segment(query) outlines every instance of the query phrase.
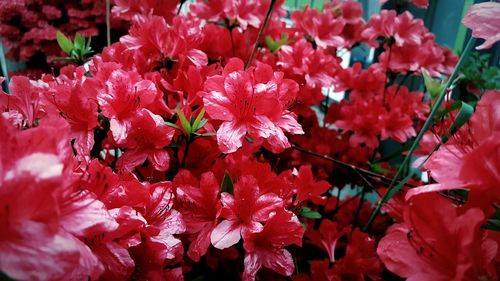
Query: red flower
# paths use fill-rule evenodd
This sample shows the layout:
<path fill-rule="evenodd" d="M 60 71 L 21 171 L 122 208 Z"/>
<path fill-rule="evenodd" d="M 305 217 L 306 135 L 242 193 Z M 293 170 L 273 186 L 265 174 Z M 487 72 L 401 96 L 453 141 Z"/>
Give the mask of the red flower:
<path fill-rule="evenodd" d="M 72 181 L 71 149 L 68 140 L 68 127 L 62 119 L 46 119 L 37 127 L 23 131 L 19 131 L 10 125 L 4 118 L 0 116 L 0 129 L 3 133 L 0 144 L 0 222 L 3 227 L 0 233 L 0 270 L 12 278 L 23 280 L 52 280 L 97 278 L 102 272 L 102 266 L 86 245 L 68 231 L 78 235 L 96 230 L 112 231 L 116 225 L 103 208 L 102 203 L 97 201 L 91 206 L 85 206 L 84 209 L 69 210 L 67 204 L 71 204 L 67 196 L 72 193 L 70 188 Z M 63 215 L 67 214 L 72 217 L 70 223 Z M 65 210 L 61 215 L 61 209 Z"/>
<path fill-rule="evenodd" d="M 263 267 L 269 268 L 282 275 L 290 276 L 294 270 L 294 263 L 291 255 L 284 247 L 291 244 L 295 244 L 301 247 L 304 229 L 300 224 L 297 217 L 293 213 L 280 209 L 275 212 L 271 213 L 271 216 L 264 226 L 261 232 L 255 233 L 245 232 L 244 237 L 244 247 L 246 252 L 244 261 L 245 265 L 242 280 L 247 281 L 254 280 L 258 271 Z"/>
<path fill-rule="evenodd" d="M 383 268 L 382 267 L 376 253 L 375 240 L 369 237 L 368 234 L 362 232 L 358 229 L 354 229 L 350 234 L 345 256 L 336 263 L 333 270 L 340 280 L 357 280 L 361 281 L 366 280 L 364 276 L 368 276 L 372 280 L 378 280 Z"/>
<path fill-rule="evenodd" d="M 306 200 L 310 200 L 311 198 L 315 198 L 320 197 L 324 193 L 328 191 L 331 185 L 326 181 L 322 180 L 323 181 L 315 181 L 314 176 L 312 172 L 311 166 L 301 166 L 295 178 L 294 183 L 297 189 L 297 196 L 296 200 L 299 202 Z"/>
<path fill-rule="evenodd" d="M 223 121 L 217 132 L 217 140 L 221 151 L 225 153 L 232 153 L 242 146 L 242 141 L 247 133 L 253 139 L 264 138 L 274 152 L 278 152 L 290 146 L 283 130 L 294 134 L 303 134 L 302 128 L 296 121 L 294 115 L 287 109 L 293 103 L 298 91 L 298 85 L 293 80 L 283 79 L 281 72 L 273 72 L 271 66 L 263 65 L 244 71 L 242 61 L 238 59 L 231 59 L 225 67 L 222 75 L 213 76 L 207 79 L 204 90 L 202 93 L 205 109 L 212 119 Z"/>
<path fill-rule="evenodd" d="M 221 19 L 227 19 L 230 25 L 239 24 L 244 30 L 249 26 L 259 28 L 263 20 L 270 5 L 270 0 L 261 1 L 251 0 L 238 1 L 220 0 L 204 1 L 200 0 L 190 6 L 190 11 L 199 18 L 208 20 L 209 21 L 217 21 Z M 274 9 L 276 14 L 280 14 L 282 13 L 279 8 L 283 3 L 283 1 L 277 1 Z"/>
<path fill-rule="evenodd" d="M 227 248 L 235 244 L 240 240 L 241 236 L 251 232 L 258 232 L 262 231 L 263 227 L 262 223 L 267 221 L 273 212 L 283 207 L 283 201 L 276 195 L 271 193 L 261 194 L 258 186 L 254 177 L 250 176 L 242 176 L 238 182 L 234 186 L 234 196 L 226 192 L 221 193 L 222 208 L 220 214 L 224 220 L 217 225 L 211 234 L 211 241 L 214 247 L 221 249 Z"/>
<path fill-rule="evenodd" d="M 429 193 L 424 195 L 414 196 L 404 209 L 404 223 L 393 225 L 379 243 L 377 253 L 387 268 L 391 271 L 410 280 L 472 280 L 496 278 L 493 261 L 499 246 L 492 240 L 487 239 L 481 228 L 485 218 L 483 212 L 475 207 L 462 213 L 449 202 L 436 194 Z"/>
<path fill-rule="evenodd" d="M 500 132 L 498 107 L 500 103 L 500 96 L 498 91 L 487 91 L 476 106 L 476 112 L 471 118 L 468 126 L 463 126 L 458 133 L 460 137 L 452 138 L 429 158 L 424 167 L 438 183 L 412 189 L 407 193 L 407 198 L 422 193 L 461 188 L 470 189 L 469 200 L 476 201 L 472 203 L 486 211 L 490 208 L 491 204 L 500 200 L 500 191 L 498 187 L 500 183 L 500 156 L 499 151 L 500 143 L 499 138 Z"/>
<path fill-rule="evenodd" d="M 165 18 L 169 23 L 175 15 L 177 11 L 177 6 L 179 5 L 179 1 L 167 1 L 167 2 L 156 0 L 115 0 L 112 9 L 112 13 L 117 16 L 124 19 L 128 20 L 132 19 L 134 15 L 140 15 L 147 16 L 151 14 L 160 16 Z"/>
<path fill-rule="evenodd" d="M 281 47 L 278 53 L 279 61 L 276 63 L 283 68 L 286 75 L 294 80 L 301 81 L 305 79 L 305 81 L 309 87 L 328 87 L 334 85 L 334 77 L 340 67 L 338 61 L 332 56 L 320 49 L 314 50 L 309 42 L 304 39 L 302 39 L 291 45 L 286 45 Z"/>
<path fill-rule="evenodd" d="M 0 96 L 0 110 L 7 113 L 11 120 L 15 121 L 15 124 L 20 127 L 33 126 L 39 117 L 43 117 L 45 114 L 43 108 L 43 102 L 41 99 L 41 94 L 31 83 L 27 77 L 19 76 L 13 76 L 10 82 L 10 93 L 9 95 L 1 91 Z M 16 117 L 12 119 L 16 114 L 21 114 L 22 118 Z"/>
<path fill-rule="evenodd" d="M 163 148 L 169 144 L 174 134 L 174 129 L 166 125 L 161 117 L 152 113 L 146 109 L 139 110 L 130 124 L 131 128 L 128 133 L 125 141 L 120 143 L 120 146 L 127 148 L 123 155 L 117 161 L 118 166 L 132 171 L 137 166 L 142 165 L 147 158 L 157 171 L 166 171 L 169 166 L 169 153 Z"/>
<path fill-rule="evenodd" d="M 211 241 L 210 236 L 217 223 L 217 215 L 220 209 L 219 196 L 220 187 L 213 173 L 207 172 L 201 176 L 199 187 L 200 188 L 188 185 L 181 185 L 176 188 L 178 209 L 183 216 L 186 223 L 186 233 L 190 234 L 192 238 L 187 254 L 192 260 L 197 261 L 206 253 Z"/>
<path fill-rule="evenodd" d="M 477 47 L 477 49 L 483 49 L 490 48 L 495 42 L 500 41 L 500 19 L 498 16 L 500 12 L 500 3 L 496 2 L 488 2 L 484 3 L 474 4 L 469 10 L 462 21 L 464 25 L 470 28 L 474 37 L 482 38 L 486 40 L 483 44 Z"/>
<path fill-rule="evenodd" d="M 310 239 L 312 244 L 326 251 L 331 262 L 335 262 L 335 255 L 334 257 L 337 242 L 341 237 L 349 231 L 349 227 L 339 228 L 338 224 L 328 219 L 324 219 L 321 223 L 318 230 L 310 229 L 306 232 L 306 236 Z"/>
<path fill-rule="evenodd" d="M 90 155 L 90 151 L 94 144 L 94 130 L 98 125 L 97 99 L 94 92 L 84 89 L 89 85 L 85 81 L 85 69 L 81 67 L 76 68 L 68 67 L 61 70 L 61 74 L 58 78 L 48 77 L 47 76 L 42 79 L 49 83 L 45 98 L 49 102 L 53 104 L 54 109 L 46 113 L 59 115 L 63 116 L 70 125 L 71 133 L 71 137 L 75 138 L 74 147 L 80 159 L 78 160 L 87 161 Z"/>
<path fill-rule="evenodd" d="M 156 62 L 165 59 L 184 61 L 187 57 L 194 65 L 200 66 L 207 65 L 207 55 L 197 48 L 203 40 L 203 34 L 201 31 L 199 22 L 193 19 L 180 16 L 173 17 L 172 25 L 168 25 L 163 17 L 156 16 L 138 17 L 130 31 L 130 35 L 123 36 L 119 41 L 132 50 L 140 50 L 147 56 L 151 56 Z"/>
<path fill-rule="evenodd" d="M 298 10 L 292 13 L 292 19 L 299 30 L 305 33 L 305 35 L 310 37 L 321 48 L 333 47 L 337 48 L 345 46 L 345 40 L 340 36 L 345 25 L 345 20 L 340 16 L 337 15 L 341 13 L 333 7 L 327 6 L 321 13 L 316 9 L 312 9 L 308 6 L 306 6 L 303 11 Z"/>

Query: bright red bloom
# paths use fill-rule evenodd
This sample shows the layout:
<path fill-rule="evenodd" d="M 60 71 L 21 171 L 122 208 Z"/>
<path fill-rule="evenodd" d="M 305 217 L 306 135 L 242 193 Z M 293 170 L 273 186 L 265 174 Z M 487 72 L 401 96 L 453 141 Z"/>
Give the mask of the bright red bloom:
<path fill-rule="evenodd" d="M 27 77 L 19 76 L 13 76 L 9 84 L 10 94 L 7 94 L 2 91 L 0 93 L 0 109 L 4 116 L 10 116 L 9 119 L 13 120 L 14 124 L 22 128 L 26 126 L 33 126 L 37 120 L 45 115 L 43 108 L 43 101 L 41 98 L 41 94 L 31 83 Z M 19 114 L 22 115 L 18 117 L 14 117 Z"/>
<path fill-rule="evenodd" d="M 140 15 L 147 16 L 152 14 L 160 16 L 165 18 L 169 23 L 175 15 L 177 11 L 177 6 L 179 5 L 179 1 L 172 1 L 150 0 L 115 0 L 112 9 L 112 13 L 116 16 L 128 20 L 132 20 L 134 15 Z"/>
<path fill-rule="evenodd" d="M 315 181 L 314 176 L 312 172 L 311 166 L 301 166 L 298 172 L 294 181 L 294 185 L 296 186 L 297 190 L 297 196 L 296 200 L 299 202 L 306 200 L 310 200 L 311 198 L 315 198 L 320 196 L 330 189 L 330 185 L 328 182 L 323 180 L 319 181 Z"/>
<path fill-rule="evenodd" d="M 207 79 L 202 95 L 205 109 L 212 119 L 223 121 L 217 132 L 217 139 L 220 150 L 224 153 L 230 153 L 234 152 L 243 145 L 242 141 L 246 135 L 254 139 L 264 138 L 273 152 L 279 152 L 290 146 L 288 140 L 284 134 L 284 130 L 293 134 L 303 134 L 302 127 L 296 122 L 294 114 L 287 109 L 294 102 L 298 89 L 297 83 L 292 80 L 284 79 L 282 73 L 273 71 L 269 65 L 260 65 L 247 71 L 243 70 L 243 61 L 236 59 L 231 59 L 225 67 L 222 75 L 213 76 Z"/>
<path fill-rule="evenodd" d="M 245 29 L 249 26 L 259 28 L 263 20 L 270 5 L 270 0 L 261 1 L 251 0 L 238 1 L 224 0 L 213 0 L 208 2 L 200 0 L 190 6 L 190 12 L 202 19 L 206 19 L 208 21 L 217 21 L 221 19 L 227 19 L 230 25 L 240 24 L 238 25 Z M 275 3 L 274 13 L 281 14 L 280 8 L 284 1 L 278 0 L 276 4 Z"/>
<path fill-rule="evenodd" d="M 47 113 L 63 116 L 70 125 L 71 133 L 71 137 L 75 139 L 74 143 L 74 147 L 80 159 L 78 160 L 87 161 L 90 155 L 90 152 L 94 144 L 94 130 L 98 125 L 97 99 L 94 92 L 85 90 L 88 84 L 84 75 L 86 70 L 82 67 L 75 68 L 68 67 L 61 70 L 61 75 L 56 78 L 49 76 L 42 77 L 49 85 L 45 95 L 46 101 L 52 103 L 54 109 Z"/>
<path fill-rule="evenodd" d="M 473 208 L 461 213 L 448 201 L 436 194 L 429 193 L 413 197 L 406 206 L 404 212 L 404 223 L 393 225 L 379 243 L 377 253 L 387 268 L 391 271 L 410 280 L 472 280 L 496 278 L 493 261 L 499 246 L 492 240 L 487 239 L 485 234 L 481 227 L 485 218 L 483 212 L 477 208 Z"/>
<path fill-rule="evenodd" d="M 472 36 L 485 39 L 486 41 L 481 45 L 476 48 L 479 49 L 486 49 L 491 47 L 495 42 L 500 41 L 500 20 L 499 16 L 500 10 L 500 3 L 496 2 L 489 2 L 485 3 L 473 4 L 461 22 L 472 30 Z"/>
<path fill-rule="evenodd" d="M 385 40 L 383 44 L 386 51 L 379 56 L 379 61 L 391 70 L 403 73 L 410 71 L 416 72 L 426 69 L 432 76 L 438 76 L 440 72 L 448 73 L 449 69 L 449 65 L 454 61 L 447 51 L 435 42 L 435 36 L 428 31 L 421 19 L 415 19 L 411 13 L 407 12 L 397 15 L 395 10 L 384 10 L 379 14 L 373 15 L 370 19 L 365 30 L 361 34 L 369 44 L 375 47 L 379 45 L 376 39 L 382 36 Z"/>
<path fill-rule="evenodd" d="M 173 61 L 183 61 L 187 58 L 195 65 L 199 66 L 203 65 L 207 65 L 207 55 L 197 48 L 203 39 L 203 34 L 201 31 L 199 22 L 193 19 L 180 16 L 175 17 L 171 25 L 167 24 L 164 18 L 157 16 L 152 16 L 148 17 L 138 17 L 131 29 L 129 35 L 123 36 L 119 41 L 132 50 L 141 50 L 146 56 L 150 56 L 157 61 L 161 61 L 165 59 L 169 59 Z"/>
<path fill-rule="evenodd" d="M 19 131 L 10 125 L 4 118 L 0 116 L 0 128 L 3 133 L 0 148 L 0 222 L 3 226 L 0 232 L 0 270 L 12 278 L 26 280 L 54 280 L 96 278 L 102 273 L 102 266 L 87 246 L 69 232 L 79 235 L 96 230 L 112 231 L 116 225 L 106 212 L 101 203 L 97 201 L 80 209 L 72 209 L 70 196 L 72 179 L 71 149 L 68 140 L 68 128 L 64 120 L 47 118 L 37 127 L 23 131 Z M 71 221 L 66 220 L 66 215 L 71 216 Z"/>
<path fill-rule="evenodd" d="M 217 223 L 217 217 L 220 207 L 219 195 L 220 187 L 213 173 L 207 172 L 201 176 L 199 187 L 187 185 L 181 185 L 176 188 L 177 197 L 176 198 L 176 204 L 186 223 L 186 233 L 190 234 L 192 238 L 187 254 L 192 260 L 197 261 L 206 253 L 211 242 L 210 236 Z"/>
<path fill-rule="evenodd" d="M 470 190 L 469 198 L 479 207 L 486 211 L 492 203 L 500 201 L 500 170 L 500 156 L 499 152 L 500 142 L 499 137 L 500 133 L 500 114 L 498 110 L 500 103 L 500 96 L 498 91 L 487 91 L 476 106 L 476 113 L 471 117 L 469 125 L 463 126 L 459 132 L 461 137 L 452 138 L 430 157 L 423 167 L 430 172 L 430 176 L 439 183 L 424 186 L 410 190 L 407 195 L 407 199 L 421 193 L 461 188 L 466 188 Z"/>
<path fill-rule="evenodd" d="M 281 47 L 278 53 L 279 60 L 276 65 L 281 66 L 288 77 L 301 82 L 303 79 L 311 87 L 328 87 L 334 84 L 334 77 L 340 67 L 338 60 L 320 49 L 314 50 L 309 42 L 307 42 L 304 38 L 291 45 L 286 45 Z"/>
<path fill-rule="evenodd" d="M 273 193 L 261 194 L 258 186 L 254 177 L 250 176 L 242 176 L 238 182 L 234 186 L 234 196 L 224 191 L 221 195 L 222 208 L 220 214 L 223 219 L 213 230 L 211 234 L 211 241 L 214 247 L 221 249 L 227 248 L 235 244 L 240 240 L 241 236 L 251 232 L 253 233 L 262 231 L 263 227 L 262 223 L 267 221 L 273 212 L 283 207 L 283 200 Z"/>
<path fill-rule="evenodd" d="M 152 113 L 146 109 L 138 111 L 130 123 L 131 127 L 124 142 L 118 144 L 127 149 L 118 160 L 118 166 L 132 171 L 137 166 L 142 165 L 147 158 L 157 171 L 166 171 L 169 166 L 169 154 L 163 147 L 169 145 L 174 134 L 174 129 L 166 125 L 161 117 Z"/>
<path fill-rule="evenodd" d="M 334 267 L 334 273 L 338 276 L 338 280 L 357 280 L 361 281 L 366 280 L 364 276 L 368 276 L 372 280 L 378 280 L 383 269 L 380 261 L 376 253 L 375 240 L 369 237 L 368 234 L 362 232 L 358 229 L 354 229 L 350 234 L 345 256 L 336 263 Z"/>
<path fill-rule="evenodd" d="M 340 35 L 346 23 L 344 19 L 339 15 L 340 13 L 337 9 L 333 8 L 325 7 L 321 13 L 316 9 L 311 9 L 308 5 L 302 11 L 300 10 L 293 12 L 291 17 L 298 29 L 303 32 L 308 36 L 321 48 L 333 47 L 337 48 L 345 46 L 345 41 Z"/>
<path fill-rule="evenodd" d="M 318 230 L 312 229 L 312 228 L 307 230 L 306 235 L 310 240 L 312 244 L 324 250 L 328 255 L 330 262 L 335 262 L 336 260 L 334 255 L 338 239 L 339 239 L 350 230 L 348 227 L 340 228 L 337 223 L 327 219 L 322 220 Z"/>
<path fill-rule="evenodd" d="M 260 232 L 256 233 L 245 232 L 244 237 L 244 247 L 246 252 L 244 261 L 245 265 L 242 280 L 246 281 L 255 280 L 258 271 L 263 267 L 269 268 L 282 275 L 289 276 L 293 273 L 295 267 L 292 256 L 284 247 L 291 244 L 301 246 L 304 229 L 300 224 L 297 217 L 293 213 L 280 209 L 275 212 L 271 213 L 271 216 Z"/>
<path fill-rule="evenodd" d="M 174 268 L 176 264 L 182 260 L 183 252 L 182 242 L 173 235 L 185 232 L 186 228 L 181 214 L 172 208 L 174 201 L 174 194 L 171 188 L 171 182 L 161 182 L 151 186 L 151 198 L 146 207 L 144 212 L 144 217 L 148 224 L 141 231 L 140 244 L 131 248 L 130 250 L 138 268 L 142 268 L 137 279 L 142 280 L 147 280 L 156 279 L 160 276 L 174 274 L 167 268 Z"/>

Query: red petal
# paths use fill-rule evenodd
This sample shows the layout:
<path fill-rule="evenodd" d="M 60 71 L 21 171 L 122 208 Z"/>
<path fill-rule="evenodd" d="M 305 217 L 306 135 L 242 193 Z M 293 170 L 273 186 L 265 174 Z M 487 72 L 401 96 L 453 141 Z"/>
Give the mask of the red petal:
<path fill-rule="evenodd" d="M 224 220 L 216 226 L 212 232 L 211 237 L 211 242 L 214 247 L 220 249 L 224 249 L 229 247 L 235 244 L 240 240 L 242 227 L 239 223 L 232 221 Z"/>

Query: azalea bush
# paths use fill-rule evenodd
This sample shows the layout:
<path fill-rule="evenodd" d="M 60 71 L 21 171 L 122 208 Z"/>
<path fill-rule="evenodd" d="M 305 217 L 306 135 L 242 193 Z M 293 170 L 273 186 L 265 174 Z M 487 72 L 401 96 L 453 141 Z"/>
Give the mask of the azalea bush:
<path fill-rule="evenodd" d="M 110 11 L 131 25 L 127 34 L 88 59 L 82 52 L 90 45 L 81 35 L 57 35 L 57 41 L 70 62 L 35 81 L 23 76 L 12 76 L 8 93 L 1 93 L 0 144 L 0 269 L 2 279 L 17 280 L 278 280 L 498 280 L 500 272 L 500 98 L 498 68 L 480 62 L 481 55 L 474 54 L 476 38 L 471 38 L 460 55 L 438 44 L 423 23 L 408 11 L 383 10 L 365 22 L 361 4 L 352 0 L 327 2 L 321 10 L 308 7 L 290 14 L 279 0 L 251 1 L 135 1 L 115 1 Z M 488 48 L 498 40 L 500 2 L 474 4 L 463 20 L 474 36 L 487 40 L 478 48 Z M 346 66 L 342 54 L 366 46 L 376 49 L 376 62 L 365 66 L 359 63 Z M 422 81 L 424 88 L 409 87 L 409 79 Z M 425 9 L 428 1 L 404 1 Z"/>

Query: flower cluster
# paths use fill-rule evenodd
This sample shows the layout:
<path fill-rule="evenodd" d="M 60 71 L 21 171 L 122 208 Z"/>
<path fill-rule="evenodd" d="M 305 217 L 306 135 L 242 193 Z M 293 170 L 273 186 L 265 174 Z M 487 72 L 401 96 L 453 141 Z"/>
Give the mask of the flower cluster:
<path fill-rule="evenodd" d="M 223 277 L 229 280 L 327 280 L 391 280 L 395 275 L 413 280 L 497 280 L 499 275 L 499 186 L 500 91 L 477 92 L 473 102 L 449 97 L 441 108 L 432 87 L 443 87 L 434 77 L 451 74 L 458 58 L 435 42 L 433 35 L 409 13 L 384 10 L 364 22 L 360 3 L 350 0 L 329 2 L 322 10 L 309 8 L 291 13 L 291 24 L 285 22 L 283 1 L 196 1 L 189 4 L 184 1 L 150 1 L 116 0 L 112 12 L 116 17 L 132 22 L 128 33 L 96 55 L 84 66 L 68 65 L 34 80 L 15 75 L 10 82 L 9 93 L 0 93 L 0 219 L 0 273 L 17 280 L 210 280 Z M 427 128 L 426 120 L 436 121 L 416 152 L 426 157 L 423 167 L 432 183 L 425 185 L 417 178 L 403 181 L 398 192 L 393 188 L 395 171 L 412 169 L 406 165 L 398 165 L 422 128 Z M 359 62 L 346 67 L 338 54 L 366 45 L 378 48 L 377 62 L 363 68 Z M 392 193 L 381 215 L 372 216 L 377 199 Z M 425 78 L 427 91 L 416 90 L 405 80 Z M 332 89 L 345 95 L 341 102 L 333 101 L 329 93 Z M 489 31 L 479 30 L 480 35 L 492 40 Z M 53 9 L 45 8 L 43 15 L 50 18 Z M 387 151 L 388 144 L 396 145 L 398 151 Z M 428 1 L 412 1 L 424 7 Z"/>

